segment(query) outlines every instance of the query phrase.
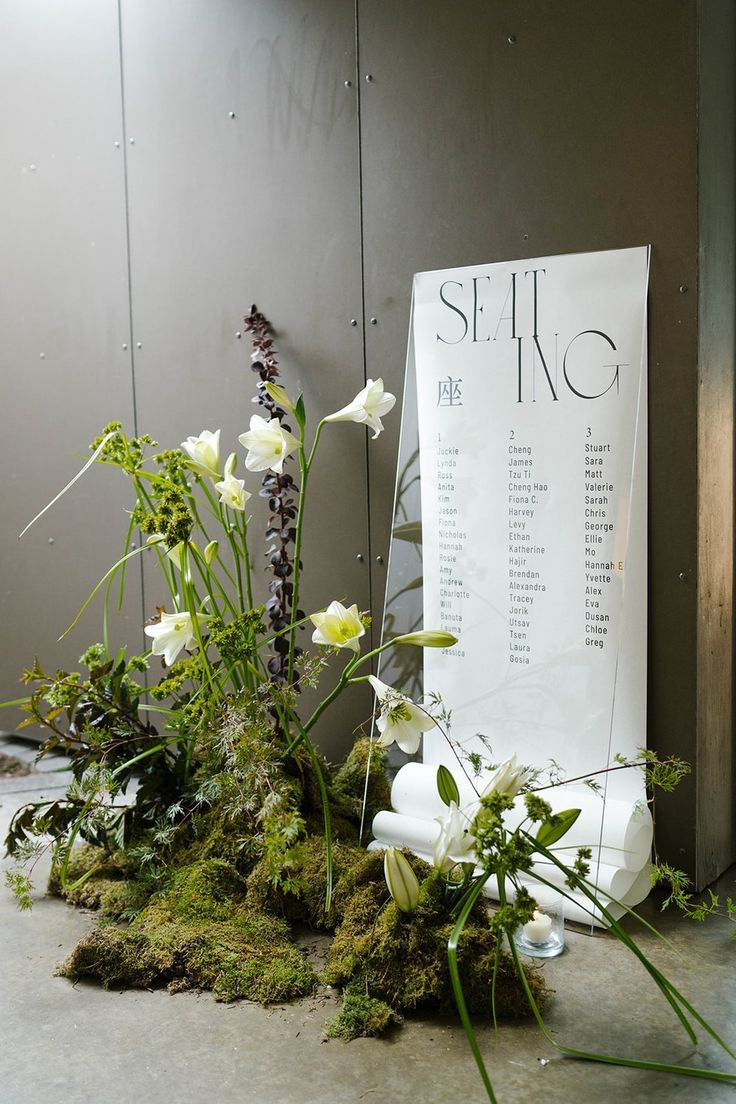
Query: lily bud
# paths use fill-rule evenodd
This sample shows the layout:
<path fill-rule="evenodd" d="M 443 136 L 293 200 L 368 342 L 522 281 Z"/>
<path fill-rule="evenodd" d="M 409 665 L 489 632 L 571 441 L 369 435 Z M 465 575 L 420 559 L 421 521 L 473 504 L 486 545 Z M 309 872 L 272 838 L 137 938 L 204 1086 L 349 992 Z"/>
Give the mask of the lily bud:
<path fill-rule="evenodd" d="M 395 638 L 391 643 L 398 644 L 408 644 L 422 647 L 445 648 L 451 647 L 458 642 L 458 638 L 452 634 L 447 632 L 436 630 L 424 630 L 401 635 Z"/>
<path fill-rule="evenodd" d="M 204 548 L 204 558 L 207 565 L 210 566 L 216 557 L 218 552 L 219 544 L 217 540 L 213 540 Z"/>
<path fill-rule="evenodd" d="M 384 872 L 386 883 L 390 893 L 398 908 L 403 912 L 410 914 L 414 911 L 417 905 L 419 896 L 419 882 L 411 865 L 402 852 L 393 847 L 388 847 L 385 852 L 384 863 Z"/>
<path fill-rule="evenodd" d="M 283 387 L 276 383 L 270 381 L 265 384 L 264 389 L 272 400 L 285 409 L 294 412 L 294 405 Z"/>

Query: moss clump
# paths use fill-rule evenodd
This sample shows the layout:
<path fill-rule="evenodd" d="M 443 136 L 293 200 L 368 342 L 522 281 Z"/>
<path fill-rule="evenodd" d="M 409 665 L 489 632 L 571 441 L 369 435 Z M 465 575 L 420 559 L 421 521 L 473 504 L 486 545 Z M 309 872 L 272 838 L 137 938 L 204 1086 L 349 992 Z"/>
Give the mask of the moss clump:
<path fill-rule="evenodd" d="M 386 770 L 386 755 L 383 749 L 366 737 L 357 740 L 343 763 L 334 774 L 332 785 L 332 793 L 335 799 L 356 822 L 360 822 L 364 798 L 366 802 L 364 822 L 369 827 L 377 812 L 391 807 L 391 789 Z"/>
<path fill-rule="evenodd" d="M 367 853 L 355 845 L 334 841 L 333 846 L 333 906 L 328 917 L 325 909 L 327 876 L 325 840 L 323 836 L 308 836 L 303 842 L 299 867 L 296 872 L 299 888 L 298 892 L 288 892 L 281 886 L 274 886 L 267 863 L 263 861 L 255 866 L 248 878 L 248 902 L 255 907 L 276 913 L 291 920 L 305 923 L 318 930 L 333 930 L 342 916 L 342 908 L 336 904 L 342 899 L 340 888 L 363 863 Z"/>
<path fill-rule="evenodd" d="M 402 1022 L 401 1017 L 387 1004 L 382 1000 L 368 996 L 365 992 L 354 986 L 348 986 L 344 993 L 342 1006 L 338 1015 L 331 1020 L 327 1027 L 327 1037 L 350 1041 L 359 1037 L 370 1037 L 383 1034 L 393 1025 Z"/>
<path fill-rule="evenodd" d="M 410 917 L 403 913 L 389 900 L 377 868 L 382 856 L 371 853 L 340 889 L 344 914 L 329 953 L 323 979 L 330 984 L 360 987 L 360 991 L 384 1002 L 396 1012 L 422 1007 L 450 1011 L 455 1007 L 447 958 L 447 943 L 453 928 L 443 897 L 444 891 L 441 876 L 413 858 L 418 877 L 423 878 L 418 906 Z M 495 980 L 497 1014 L 510 1017 L 527 1014 L 526 1002 L 510 956 L 498 950 L 497 937 L 489 926 L 483 905 L 477 905 L 465 928 L 458 952 L 458 965 L 466 1002 L 471 1013 L 489 1013 L 495 965 L 498 958 Z M 527 978 L 538 1002 L 543 1004 L 548 992 L 538 973 L 530 971 Z M 345 1038 L 350 1020 L 346 1017 L 337 1028 Z"/>
<path fill-rule="evenodd" d="M 256 910 L 244 903 L 246 884 L 233 866 L 221 860 L 205 860 L 177 871 L 167 889 L 154 895 L 131 925 L 123 930 L 111 926 L 99 927 L 84 937 L 57 972 L 71 978 L 91 975 L 107 986 L 149 987 L 166 983 L 172 991 L 193 988 L 211 989 L 216 999 L 226 1001 L 243 998 L 266 1003 L 304 995 L 312 990 L 316 979 L 312 969 L 291 939 L 287 924 L 279 918 Z"/>
<path fill-rule="evenodd" d="M 48 890 L 53 894 L 64 898 L 70 903 L 79 907 L 99 910 L 100 914 L 107 918 L 117 918 L 134 914 L 144 906 L 152 890 L 137 878 L 137 869 L 132 859 L 123 851 L 109 853 L 100 848 L 85 844 L 75 849 L 70 856 L 66 871 L 65 886 L 61 885 L 58 869 L 53 869 L 49 879 Z"/>

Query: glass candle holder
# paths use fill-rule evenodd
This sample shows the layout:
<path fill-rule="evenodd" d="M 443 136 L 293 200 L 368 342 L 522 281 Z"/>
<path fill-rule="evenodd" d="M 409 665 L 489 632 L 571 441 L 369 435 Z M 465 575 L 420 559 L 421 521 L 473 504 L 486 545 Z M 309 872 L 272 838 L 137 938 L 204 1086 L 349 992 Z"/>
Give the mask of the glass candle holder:
<path fill-rule="evenodd" d="M 557 956 L 563 952 L 565 945 L 564 920 L 564 899 L 562 894 L 545 887 L 539 887 L 531 890 L 535 901 L 535 911 L 532 919 L 518 928 L 514 934 L 514 941 L 518 950 L 526 956 L 544 958 Z"/>

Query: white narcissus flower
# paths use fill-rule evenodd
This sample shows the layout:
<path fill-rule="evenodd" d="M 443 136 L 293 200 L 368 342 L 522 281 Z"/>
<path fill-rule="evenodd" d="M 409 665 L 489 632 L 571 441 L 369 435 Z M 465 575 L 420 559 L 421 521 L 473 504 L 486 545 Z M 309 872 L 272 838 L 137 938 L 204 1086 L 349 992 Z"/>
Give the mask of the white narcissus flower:
<path fill-rule="evenodd" d="M 310 619 L 315 626 L 315 630 L 312 637 L 314 643 L 333 648 L 348 648 L 356 652 L 360 650 L 359 639 L 365 634 L 365 628 L 359 614 L 357 605 L 353 604 L 350 608 L 346 608 L 338 601 L 332 601 L 324 612 L 310 615 Z"/>
<path fill-rule="evenodd" d="M 198 644 L 192 618 L 189 612 L 184 611 L 170 614 L 162 613 L 159 621 L 152 625 L 146 625 L 143 632 L 152 639 L 151 652 L 155 655 L 162 655 L 166 664 L 171 666 L 182 649 L 194 650 Z M 207 615 L 196 614 L 198 625 L 200 629 L 207 620 Z"/>
<path fill-rule="evenodd" d="M 336 412 L 327 416 L 324 420 L 330 422 L 351 421 L 365 425 L 374 430 L 373 439 L 377 438 L 384 428 L 380 418 L 388 414 L 395 404 L 396 400 L 394 395 L 383 390 L 383 379 L 374 380 L 368 379 L 365 386 L 347 406 Z"/>
<path fill-rule="evenodd" d="M 300 442 L 288 431 L 282 428 L 279 419 L 274 418 L 269 421 L 257 415 L 252 415 L 250 422 L 250 430 L 238 436 L 240 443 L 249 450 L 244 464 L 249 471 L 262 471 L 268 469 L 281 473 L 285 459 L 300 447 Z"/>
<path fill-rule="evenodd" d="M 517 764 L 516 753 L 511 758 L 504 762 L 495 772 L 483 789 L 480 796 L 486 797 L 495 792 L 502 792 L 512 798 L 516 797 L 520 790 L 533 774 L 533 768 L 527 768 Z"/>
<path fill-rule="evenodd" d="M 234 475 L 226 473 L 224 479 L 215 483 L 215 488 L 219 494 L 221 504 L 229 507 L 234 510 L 244 512 L 247 501 L 252 497 L 250 492 L 246 492 L 244 480 L 237 479 Z"/>
<path fill-rule="evenodd" d="M 380 735 L 377 742 L 380 747 L 388 747 L 395 741 L 401 750 L 408 754 L 415 754 L 418 750 L 422 734 L 435 726 L 436 722 L 425 710 L 418 706 L 407 697 L 381 681 L 371 674 L 368 679 L 381 705 L 381 710 L 377 725 Z"/>
<path fill-rule="evenodd" d="M 411 865 L 403 853 L 394 847 L 388 847 L 385 852 L 384 861 L 384 874 L 387 886 L 392 897 L 398 908 L 403 912 L 410 914 L 415 910 L 419 899 L 420 887 L 417 877 Z"/>
<path fill-rule="evenodd" d="M 190 436 L 181 445 L 182 449 L 190 458 L 187 466 L 197 474 L 216 480 L 221 478 L 219 443 L 221 429 L 214 432 L 203 430 L 198 437 Z"/>
<path fill-rule="evenodd" d="M 453 800 L 446 815 L 435 819 L 440 826 L 440 832 L 433 849 L 433 863 L 443 873 L 449 872 L 457 863 L 475 861 L 475 839 L 469 831 L 469 819 Z"/>

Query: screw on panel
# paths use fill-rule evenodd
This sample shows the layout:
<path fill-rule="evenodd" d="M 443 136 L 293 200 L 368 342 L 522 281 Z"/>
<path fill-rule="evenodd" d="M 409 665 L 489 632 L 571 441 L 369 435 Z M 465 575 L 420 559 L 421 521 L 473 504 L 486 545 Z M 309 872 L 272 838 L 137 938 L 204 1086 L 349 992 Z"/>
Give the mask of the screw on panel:
<path fill-rule="evenodd" d="M 141 349 L 142 347 L 142 343 L 140 342 L 136 342 L 136 347 L 137 349 Z"/>
<path fill-rule="evenodd" d="M 361 563 L 364 561 L 364 556 L 361 552 L 356 555 L 356 560 Z"/>
<path fill-rule="evenodd" d="M 679 292 L 683 294 L 687 292 L 688 290 L 688 286 L 683 284 L 679 286 Z"/>
<path fill-rule="evenodd" d="M 129 140 L 129 144 L 133 145 L 134 143 L 135 145 L 135 139 L 131 137 Z"/>
<path fill-rule="evenodd" d="M 352 87 L 352 81 L 348 79 L 344 81 L 344 85 L 347 89 Z"/>
<path fill-rule="evenodd" d="M 512 34 L 508 36 L 507 41 L 510 44 L 516 44 L 517 40 L 517 36 Z"/>
<path fill-rule="evenodd" d="M 687 582 L 689 578 L 689 574 L 686 572 L 680 572 L 678 577 L 681 582 Z"/>
<path fill-rule="evenodd" d="M 48 543 L 49 545 L 53 545 L 55 542 L 55 538 L 51 537 L 48 538 Z"/>
<path fill-rule="evenodd" d="M 355 318 L 351 318 L 350 321 L 350 325 L 354 327 L 357 326 L 357 319 Z"/>
<path fill-rule="evenodd" d="M 368 83 L 372 82 L 374 78 L 372 74 L 366 74 L 365 78 Z"/>
<path fill-rule="evenodd" d="M 122 345 L 122 349 L 123 351 L 127 351 L 128 347 L 128 345 L 127 343 L 123 343 Z"/>
<path fill-rule="evenodd" d="M 40 352 L 39 357 L 41 359 L 45 359 L 45 352 Z"/>
<path fill-rule="evenodd" d="M 381 565 L 385 562 L 382 555 L 377 555 L 376 558 L 376 562 Z"/>
<path fill-rule="evenodd" d="M 235 334 L 236 339 L 241 339 L 242 335 L 240 331 L 237 331 Z"/>
<path fill-rule="evenodd" d="M 528 240 L 528 234 L 524 233 L 526 234 L 523 234 L 523 239 L 524 241 Z"/>
<path fill-rule="evenodd" d="M 375 317 L 371 317 L 370 320 L 370 324 L 375 326 L 376 324 L 377 326 L 377 318 Z"/>
<path fill-rule="evenodd" d="M 120 141 L 116 140 L 114 143 L 114 147 L 119 149 L 121 144 Z"/>
<path fill-rule="evenodd" d="M 234 111 L 230 111 L 229 113 L 229 117 L 230 119 L 234 119 L 236 118 L 236 114 Z"/>

